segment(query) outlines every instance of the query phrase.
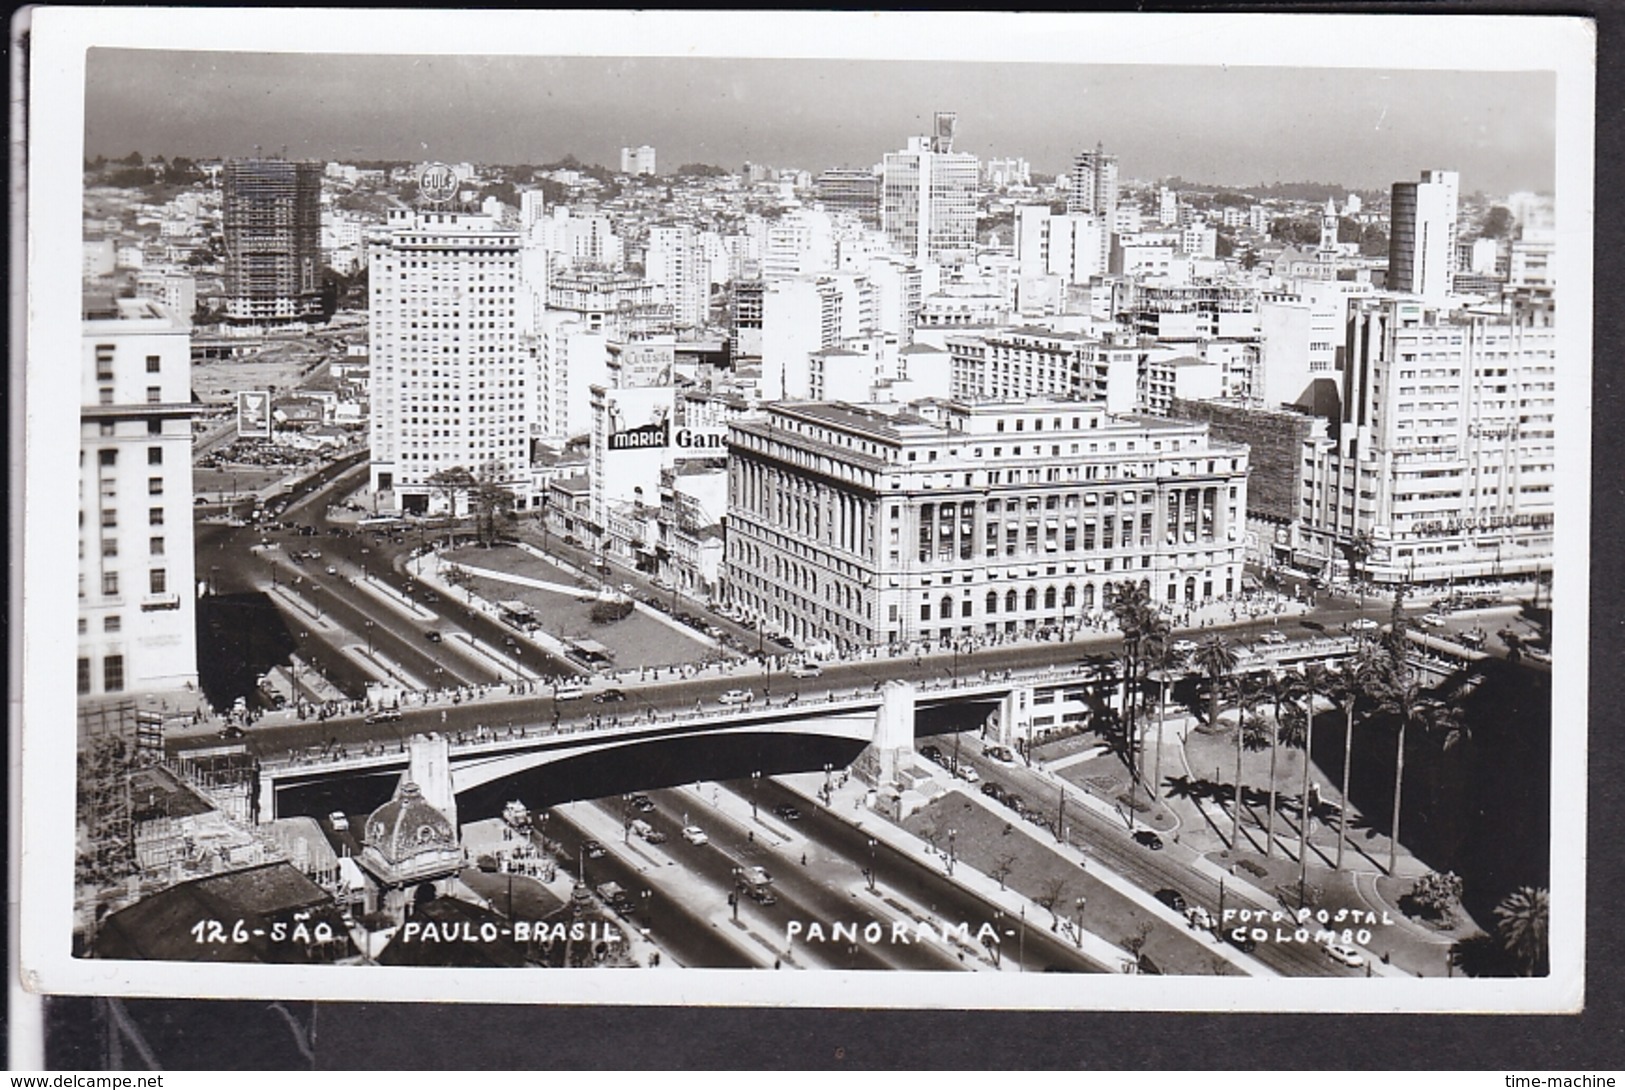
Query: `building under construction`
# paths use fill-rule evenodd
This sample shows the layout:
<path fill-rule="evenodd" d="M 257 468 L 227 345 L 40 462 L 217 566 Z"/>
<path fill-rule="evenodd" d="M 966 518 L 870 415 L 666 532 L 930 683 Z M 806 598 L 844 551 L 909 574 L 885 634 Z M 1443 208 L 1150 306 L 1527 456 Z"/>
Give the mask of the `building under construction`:
<path fill-rule="evenodd" d="M 222 174 L 225 260 L 226 318 L 237 325 L 276 325 L 319 320 L 322 314 L 321 190 L 323 166 L 318 162 L 273 159 L 252 159 L 227 161 Z"/>

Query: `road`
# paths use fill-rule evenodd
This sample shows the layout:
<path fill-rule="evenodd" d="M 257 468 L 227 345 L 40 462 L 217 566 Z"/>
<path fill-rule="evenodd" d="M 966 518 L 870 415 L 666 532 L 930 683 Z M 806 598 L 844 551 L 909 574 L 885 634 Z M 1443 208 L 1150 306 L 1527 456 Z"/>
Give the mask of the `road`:
<path fill-rule="evenodd" d="M 1218 883 L 1189 866 L 1190 851 L 1178 844 L 1167 843 L 1162 851 L 1154 851 L 1134 841 L 1125 823 L 1107 818 L 1071 799 L 1064 818 L 1075 834 L 1081 834 L 1091 857 L 1148 892 L 1168 888 L 1179 891 L 1190 905 L 1200 905 L 1217 915 L 1222 901 Z M 1021 763 L 1007 764 L 982 756 L 980 741 L 968 736 L 959 747 L 960 762 L 974 766 L 984 782 L 995 782 L 1039 806 L 1039 812 L 1054 815 L 1060 811 L 1060 790 L 1053 781 Z M 1362 973 L 1330 961 L 1318 946 L 1311 944 L 1260 942 L 1252 956 L 1279 973 L 1292 976 L 1356 976 Z M 1239 894 L 1234 886 L 1226 886 L 1222 902 L 1225 909 L 1280 910 L 1278 903 L 1257 903 Z"/>

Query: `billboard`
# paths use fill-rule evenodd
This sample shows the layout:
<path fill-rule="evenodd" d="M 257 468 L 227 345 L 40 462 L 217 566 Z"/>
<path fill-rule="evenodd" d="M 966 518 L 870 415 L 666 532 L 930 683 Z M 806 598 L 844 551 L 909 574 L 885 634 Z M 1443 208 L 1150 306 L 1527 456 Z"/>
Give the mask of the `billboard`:
<path fill-rule="evenodd" d="M 245 390 L 238 393 L 237 417 L 237 435 L 241 438 L 269 438 L 271 434 L 271 404 L 269 391 Z"/>

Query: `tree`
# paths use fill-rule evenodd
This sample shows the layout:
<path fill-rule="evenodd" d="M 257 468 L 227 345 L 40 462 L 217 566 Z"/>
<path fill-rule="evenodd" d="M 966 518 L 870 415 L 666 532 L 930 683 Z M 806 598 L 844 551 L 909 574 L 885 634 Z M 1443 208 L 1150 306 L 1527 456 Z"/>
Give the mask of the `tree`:
<path fill-rule="evenodd" d="M 1001 891 L 1006 888 L 1006 881 L 1013 869 L 1016 859 L 1015 855 L 1006 853 L 997 856 L 992 867 L 989 872 L 999 883 Z"/>
<path fill-rule="evenodd" d="M 1549 892 L 1545 889 L 1522 887 L 1505 898 L 1494 910 L 1497 921 L 1497 936 L 1502 946 L 1518 965 L 1521 976 L 1543 976 L 1549 973 L 1548 925 L 1549 919 Z"/>
<path fill-rule="evenodd" d="M 1310 780 L 1316 695 L 1329 691 L 1332 683 L 1332 673 L 1323 664 L 1308 662 L 1300 666 L 1305 724 L 1303 739 L 1304 755 L 1300 800 L 1300 826 L 1299 849 L 1300 873 L 1300 908 L 1307 875 L 1309 825 L 1313 816 L 1310 801 Z"/>
<path fill-rule="evenodd" d="M 1206 638 L 1195 653 L 1194 662 L 1207 678 L 1209 687 L 1209 726 L 1216 729 L 1218 723 L 1220 690 L 1224 682 L 1233 673 L 1237 659 L 1235 652 L 1221 634 L 1214 633 Z M 1232 847 L 1238 845 L 1241 801 L 1241 752 L 1243 729 L 1238 717 L 1237 732 L 1237 756 L 1233 820 Z"/>
<path fill-rule="evenodd" d="M 1463 885 L 1461 878 L 1452 872 L 1443 873 L 1431 872 L 1416 880 L 1409 895 L 1409 902 L 1425 915 L 1437 920 L 1448 918 L 1460 901 Z"/>
<path fill-rule="evenodd" d="M 1145 664 L 1148 669 L 1148 676 L 1158 683 L 1158 742 L 1154 754 L 1153 785 L 1153 797 L 1160 797 L 1162 790 L 1161 763 L 1162 748 L 1161 744 L 1166 727 L 1166 714 L 1167 692 L 1171 676 L 1183 666 L 1183 655 L 1174 651 L 1167 633 L 1158 633 L 1147 641 L 1145 652 Z"/>
<path fill-rule="evenodd" d="M 1279 746 L 1285 727 L 1283 707 L 1292 704 L 1300 694 L 1300 679 L 1290 671 L 1277 670 L 1270 675 L 1266 690 L 1274 705 L 1274 719 L 1270 733 L 1270 762 L 1265 853 L 1266 859 L 1272 855 L 1275 835 L 1275 821 L 1277 805 L 1277 762 Z"/>
<path fill-rule="evenodd" d="M 425 482 L 432 495 L 439 495 L 447 501 L 453 516 L 457 516 L 462 507 L 461 499 L 476 488 L 478 483 L 473 474 L 464 466 L 454 466 L 442 470 L 438 470 L 427 478 Z"/>
<path fill-rule="evenodd" d="M 1059 929 L 1059 913 L 1057 907 L 1065 901 L 1070 882 L 1066 876 L 1053 876 L 1045 879 L 1035 900 L 1039 905 L 1050 912 L 1052 919 L 1052 930 Z"/>
<path fill-rule="evenodd" d="M 1122 706 L 1124 725 L 1127 736 L 1131 780 L 1137 789 L 1139 777 L 1137 746 L 1137 702 L 1141 681 L 1140 647 L 1143 640 L 1167 629 L 1167 624 L 1152 607 L 1149 592 L 1143 584 L 1126 581 L 1117 587 L 1110 604 L 1110 608 L 1124 637 L 1125 650 Z"/>
<path fill-rule="evenodd" d="M 1346 846 L 1353 731 L 1357 713 L 1363 707 L 1369 708 L 1377 681 L 1377 663 L 1368 648 L 1362 647 L 1340 664 L 1331 690 L 1345 717 L 1345 735 L 1342 759 L 1343 765 L 1339 812 L 1338 845 L 1334 869 L 1341 870 Z"/>
<path fill-rule="evenodd" d="M 511 515 L 517 504 L 517 495 L 503 482 L 504 468 L 500 463 L 492 461 L 482 467 L 472 490 L 472 501 L 476 516 L 476 532 L 482 545 L 492 543 L 497 539 L 496 526 L 498 518 Z"/>
<path fill-rule="evenodd" d="M 1378 707 L 1380 711 L 1395 718 L 1399 726 L 1395 762 L 1395 776 L 1390 850 L 1387 873 L 1391 876 L 1395 871 L 1399 841 L 1405 752 L 1408 732 L 1413 727 L 1419 727 L 1429 732 L 1451 729 L 1451 721 L 1460 717 L 1459 710 L 1448 706 L 1427 694 L 1422 688 L 1413 670 L 1408 665 L 1394 666 L 1391 662 L 1384 670 L 1377 694 Z"/>
<path fill-rule="evenodd" d="M 1480 237 L 1492 239 L 1500 239 L 1509 237 L 1515 224 L 1510 210 L 1504 206 L 1496 205 L 1491 208 L 1485 218 L 1479 232 Z"/>

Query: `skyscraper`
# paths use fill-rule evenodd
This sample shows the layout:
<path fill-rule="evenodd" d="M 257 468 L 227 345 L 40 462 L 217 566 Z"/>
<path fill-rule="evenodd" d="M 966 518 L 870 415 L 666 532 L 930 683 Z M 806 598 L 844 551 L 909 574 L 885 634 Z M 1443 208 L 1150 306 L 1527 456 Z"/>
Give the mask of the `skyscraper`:
<path fill-rule="evenodd" d="M 82 697 L 195 689 L 197 669 L 194 577 L 190 349 L 190 326 L 150 299 L 89 301 L 84 311 L 81 427 L 80 562 L 77 692 Z"/>
<path fill-rule="evenodd" d="M 371 484 L 389 508 L 421 512 L 461 503 L 462 498 L 441 493 L 432 482 L 437 473 L 458 467 L 513 488 L 528 476 L 530 422 L 534 419 L 537 392 L 532 355 L 520 342 L 520 334 L 532 328 L 534 306 L 521 235 L 484 216 L 425 210 L 391 212 L 386 235 L 372 247 L 370 262 L 372 375 L 371 380 Z"/>
<path fill-rule="evenodd" d="M 1100 268 L 1106 268 L 1109 263 L 1111 244 L 1111 234 L 1115 227 L 1118 201 L 1118 162 L 1116 156 L 1106 155 L 1098 143 L 1094 150 L 1081 152 L 1075 160 L 1067 206 L 1068 214 L 1087 213 L 1098 217 L 1102 226 L 1100 243 L 1101 247 Z"/>
<path fill-rule="evenodd" d="M 882 228 L 894 247 L 922 264 L 955 253 L 970 253 L 975 244 L 979 160 L 973 155 L 952 152 L 954 114 L 937 114 L 934 134 L 929 137 L 911 137 L 906 150 L 885 154 L 882 167 Z"/>
<path fill-rule="evenodd" d="M 240 324 L 280 324 L 320 319 L 323 258 L 321 243 L 321 192 L 323 165 L 317 162 L 251 159 L 227 161 L 222 172 L 223 229 L 226 253 L 224 265 L 227 321 Z"/>
<path fill-rule="evenodd" d="M 1459 176 L 1455 171 L 1423 171 L 1418 182 L 1398 182 L 1392 187 L 1389 265 L 1387 285 L 1390 290 L 1418 295 L 1430 301 L 1442 301 L 1453 290 Z"/>

